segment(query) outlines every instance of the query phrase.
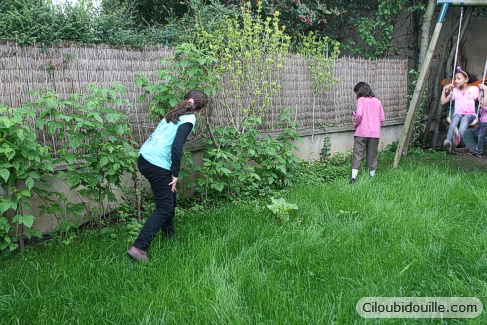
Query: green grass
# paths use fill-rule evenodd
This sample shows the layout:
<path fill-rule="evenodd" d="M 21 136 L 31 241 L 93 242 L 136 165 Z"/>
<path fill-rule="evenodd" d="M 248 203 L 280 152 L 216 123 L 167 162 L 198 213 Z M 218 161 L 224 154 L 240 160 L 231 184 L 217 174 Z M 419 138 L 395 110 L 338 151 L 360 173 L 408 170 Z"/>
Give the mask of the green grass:
<path fill-rule="evenodd" d="M 450 157 L 414 156 L 403 157 L 399 169 L 391 169 L 391 155 L 384 155 L 379 160 L 380 167 L 375 178 L 370 178 L 362 171 L 355 185 L 350 186 L 346 177 L 331 184 L 297 186 L 281 194 L 287 202 L 297 204 L 299 209 L 291 212 L 291 222 L 277 223 L 266 206 L 271 200 L 225 205 L 219 208 L 194 213 L 184 212 L 177 218 L 177 237 L 173 239 L 157 238 L 149 252 L 151 261 L 148 265 L 134 263 L 124 254 L 131 241 L 124 227 L 118 227 L 107 233 L 91 232 L 84 234 L 68 245 L 40 245 L 0 262 L 0 324 L 340 324 L 441 324 L 440 320 L 417 319 L 365 320 L 356 313 L 355 306 L 359 298 L 372 296 L 427 297 L 446 297 L 455 296 L 478 297 L 487 307 L 487 211 L 485 167 L 462 168 L 462 162 Z M 478 318 L 469 320 L 453 319 L 445 323 L 487 324 L 486 312 Z"/>

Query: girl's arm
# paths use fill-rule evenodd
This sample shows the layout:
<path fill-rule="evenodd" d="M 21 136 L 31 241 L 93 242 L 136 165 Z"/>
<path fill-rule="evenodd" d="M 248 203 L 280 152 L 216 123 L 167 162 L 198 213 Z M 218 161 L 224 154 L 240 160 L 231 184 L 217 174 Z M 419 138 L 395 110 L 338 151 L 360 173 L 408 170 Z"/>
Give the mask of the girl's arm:
<path fill-rule="evenodd" d="M 191 132 L 193 127 L 192 123 L 184 123 L 179 126 L 174 140 L 172 145 L 171 152 L 171 157 L 172 163 L 171 167 L 172 175 L 177 178 L 179 175 L 184 144 L 185 144 L 187 138 Z"/>
<path fill-rule="evenodd" d="M 483 106 L 487 106 L 487 86 L 484 84 L 479 84 L 478 87 L 483 93 L 482 97 L 479 98 L 480 104 Z"/>
<path fill-rule="evenodd" d="M 360 125 L 362 118 L 363 110 L 361 98 L 359 98 L 357 102 L 357 107 L 354 118 L 354 127 L 356 128 Z"/>
<path fill-rule="evenodd" d="M 440 101 L 442 105 L 446 105 L 450 100 L 450 94 L 453 88 L 453 86 L 452 84 L 448 84 L 443 87 L 443 88 L 441 96 Z"/>

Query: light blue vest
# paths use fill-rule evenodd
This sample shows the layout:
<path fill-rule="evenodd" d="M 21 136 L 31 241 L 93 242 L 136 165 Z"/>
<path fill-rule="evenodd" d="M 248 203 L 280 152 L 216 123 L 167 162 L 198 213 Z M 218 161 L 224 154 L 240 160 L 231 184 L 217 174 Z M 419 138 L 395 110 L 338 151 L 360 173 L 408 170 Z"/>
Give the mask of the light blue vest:
<path fill-rule="evenodd" d="M 144 158 L 152 164 L 158 166 L 167 170 L 171 170 L 172 161 L 171 160 L 171 149 L 179 126 L 184 123 L 191 123 L 194 129 L 196 122 L 196 117 L 193 113 L 188 115 L 181 115 L 177 124 L 171 122 L 167 123 L 165 117 L 160 123 L 155 130 L 142 146 L 139 152 Z"/>

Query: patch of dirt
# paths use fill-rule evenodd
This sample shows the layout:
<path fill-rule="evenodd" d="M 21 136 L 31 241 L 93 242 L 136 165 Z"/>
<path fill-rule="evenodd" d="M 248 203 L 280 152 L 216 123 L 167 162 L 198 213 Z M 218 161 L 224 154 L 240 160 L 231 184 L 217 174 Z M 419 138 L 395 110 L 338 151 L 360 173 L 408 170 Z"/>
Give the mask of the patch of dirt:
<path fill-rule="evenodd" d="M 471 171 L 480 169 L 485 170 L 487 169 L 487 155 L 484 154 L 482 157 L 477 157 L 470 155 L 468 150 L 464 149 L 454 149 L 451 155 L 457 160 L 459 161 L 459 167 L 463 170 L 467 171 Z"/>

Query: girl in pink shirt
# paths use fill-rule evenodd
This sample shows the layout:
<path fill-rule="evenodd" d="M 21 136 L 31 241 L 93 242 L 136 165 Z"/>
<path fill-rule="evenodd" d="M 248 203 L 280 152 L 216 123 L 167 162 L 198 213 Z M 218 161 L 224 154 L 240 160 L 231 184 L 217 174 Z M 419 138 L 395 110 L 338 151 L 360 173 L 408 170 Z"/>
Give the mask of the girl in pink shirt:
<path fill-rule="evenodd" d="M 353 114 L 355 118 L 354 123 L 356 130 L 354 136 L 354 143 L 352 167 L 352 175 L 349 183 L 354 184 L 365 155 L 367 167 L 371 176 L 375 176 L 375 171 L 378 166 L 377 161 L 378 147 L 381 134 L 381 124 L 385 120 L 385 116 L 381 101 L 376 98 L 370 86 L 364 82 L 359 82 L 354 88 L 357 98 L 357 110 Z"/>
<path fill-rule="evenodd" d="M 478 118 L 475 109 L 476 103 L 474 102 L 478 99 L 479 93 L 479 88 L 476 86 L 469 86 L 470 74 L 458 67 L 455 76 L 455 82 L 457 86 L 455 88 L 451 83 L 444 86 L 440 100 L 442 105 L 446 105 L 451 99 L 455 104 L 455 108 L 448 131 L 446 138 L 443 145 L 447 152 L 451 152 L 453 141 L 457 147 L 463 145 L 463 137 L 465 132 L 468 128 L 469 124 Z"/>
<path fill-rule="evenodd" d="M 487 86 L 482 83 L 477 87 L 483 92 L 483 96 L 479 99 L 481 107 L 480 112 L 480 116 L 479 127 L 471 130 L 472 133 L 477 136 L 477 144 L 473 153 L 469 153 L 476 157 L 481 157 L 483 153 L 484 142 L 487 131 L 487 94 L 486 96 Z"/>

